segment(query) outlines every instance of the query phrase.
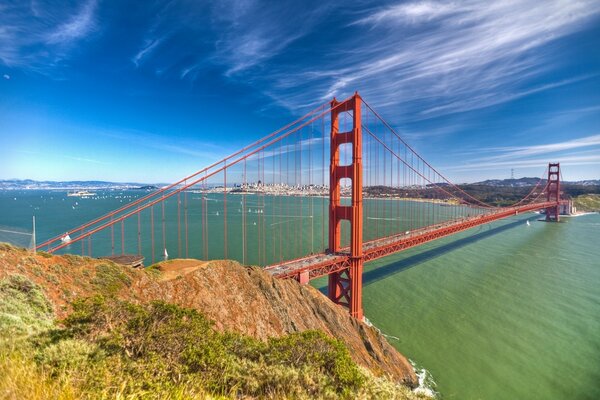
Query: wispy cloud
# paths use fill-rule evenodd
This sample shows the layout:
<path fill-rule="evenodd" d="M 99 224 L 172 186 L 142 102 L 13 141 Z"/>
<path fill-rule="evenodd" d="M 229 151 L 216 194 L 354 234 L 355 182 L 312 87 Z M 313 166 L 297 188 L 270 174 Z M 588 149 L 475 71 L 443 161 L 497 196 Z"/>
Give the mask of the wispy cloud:
<path fill-rule="evenodd" d="M 443 170 L 452 171 L 469 171 L 476 172 L 482 170 L 497 170 L 509 168 L 539 168 L 539 173 L 543 173 L 543 168 L 548 165 L 549 160 L 546 158 L 534 158 L 536 159 L 496 162 L 489 162 L 471 163 L 463 165 L 451 165 L 443 167 Z M 564 156 L 557 159 L 563 167 L 567 166 L 588 165 L 600 165 L 600 155 L 596 154 L 594 155 L 580 155 Z"/>
<path fill-rule="evenodd" d="M 356 19 L 348 28 L 360 30 L 356 35 L 348 35 L 331 52 L 332 56 L 309 65 L 289 65 L 271 70 L 269 92 L 274 98 L 283 98 L 292 105 L 309 103 L 311 98 L 329 99 L 333 96 L 343 96 L 357 90 L 373 103 L 402 109 L 404 118 L 418 120 L 491 106 L 543 91 L 574 83 L 591 76 L 587 75 L 560 80 L 548 79 L 550 71 L 561 63 L 549 46 L 551 42 L 588 27 L 590 21 L 600 13 L 600 3 L 591 0 L 573 1 L 514 1 L 498 2 L 463 1 L 459 3 L 425 2 L 412 2 L 376 9 Z"/>
<path fill-rule="evenodd" d="M 77 3 L 73 6 L 69 5 L 43 5 L 36 2 L 9 2 L 0 6 L 0 62 L 10 67 L 25 67 L 37 70 L 50 68 L 68 56 L 69 52 L 77 42 L 85 38 L 96 28 L 95 16 L 97 5 L 97 0 L 89 0 L 84 3 Z"/>
<path fill-rule="evenodd" d="M 144 58 L 150 55 L 163 41 L 164 37 L 154 39 L 147 39 L 141 49 L 136 53 L 132 59 L 132 62 L 138 67 L 140 63 L 144 60 Z"/>
<path fill-rule="evenodd" d="M 446 3 L 430 1 L 420 1 L 422 2 L 404 3 L 390 6 L 379 10 L 368 16 L 357 21 L 356 24 L 375 24 L 389 22 L 396 22 L 401 21 L 407 23 L 420 23 L 424 21 L 429 21 L 456 13 L 460 9 L 453 3 Z"/>
<path fill-rule="evenodd" d="M 595 165 L 600 163 L 600 134 L 588 136 L 559 142 L 526 146 L 516 146 L 483 148 L 478 150 L 478 154 L 488 154 L 487 156 L 470 159 L 470 161 L 444 167 L 441 169 L 452 171 L 475 171 L 479 169 L 493 170 L 506 167 L 517 168 L 533 167 L 546 165 L 551 160 L 561 161 L 561 165 Z"/>
<path fill-rule="evenodd" d="M 323 5 L 288 2 L 272 2 L 240 0 L 225 0 L 217 3 L 213 9 L 213 25 L 217 27 L 218 35 L 214 57 L 216 62 L 226 65 L 226 75 L 231 76 L 263 63 L 281 52 L 293 43 L 310 32 L 328 7 Z"/>
<path fill-rule="evenodd" d="M 175 142 L 169 139 L 168 135 L 161 135 L 149 132 L 134 130 L 120 130 L 118 131 L 101 131 L 98 133 L 109 138 L 117 139 L 140 146 L 155 149 L 173 154 L 189 156 L 198 158 L 205 162 L 216 161 L 222 159 L 226 154 L 226 149 L 209 142 L 203 142 L 192 140 L 179 139 Z"/>
<path fill-rule="evenodd" d="M 243 78 L 245 82 L 254 81 L 254 73 L 269 67 L 268 62 L 282 53 L 314 30 L 315 25 L 322 21 L 324 14 L 333 7 L 324 2 L 275 2 L 263 0 L 225 0 L 180 8 L 174 3 L 161 9 L 153 24 L 148 28 L 141 47 L 132 57 L 133 64 L 154 61 L 153 67 L 163 75 L 176 76 L 181 79 L 195 79 L 203 68 L 221 68 L 224 76 L 233 79 Z M 185 47 L 178 43 L 171 46 L 165 41 L 160 42 L 163 37 L 174 38 L 186 38 Z"/>
<path fill-rule="evenodd" d="M 78 13 L 72 16 L 65 22 L 61 24 L 54 30 L 50 32 L 46 35 L 46 41 L 51 44 L 69 44 L 75 40 L 85 37 L 94 27 L 94 14 L 96 7 L 96 0 L 91 0 L 83 5 Z"/>
<path fill-rule="evenodd" d="M 483 153 L 495 152 L 501 154 L 481 158 L 488 161 L 496 161 L 504 159 L 509 159 L 533 156 L 533 155 L 552 154 L 569 150 L 590 147 L 600 147 L 600 134 L 554 143 L 538 145 L 511 147 L 498 147 L 479 150 Z"/>
<path fill-rule="evenodd" d="M 25 154 L 39 156 L 50 157 L 54 157 L 72 160 L 75 161 L 89 163 L 106 165 L 110 165 L 110 163 L 90 158 L 72 156 L 61 153 L 51 152 L 43 152 L 27 150 L 19 149 L 14 152 Z"/>
<path fill-rule="evenodd" d="M 551 73 L 564 62 L 552 48 L 553 43 L 575 32 L 586 29 L 600 13 L 600 3 L 593 0 L 560 1 L 512 0 L 488 3 L 475 0 L 451 2 L 433 0 L 384 3 L 367 0 L 345 7 L 332 1 L 274 2 L 259 0 L 225 0 L 215 3 L 182 8 L 174 5 L 159 15 L 158 20 L 149 30 L 140 48 L 132 57 L 134 64 L 156 60 L 162 76 L 165 71 L 181 79 L 195 79 L 203 70 L 218 66 L 227 78 L 241 82 L 270 97 L 277 105 L 291 109 L 311 106 L 334 96 L 343 97 L 358 90 L 382 111 L 401 111 L 405 122 L 424 120 L 509 102 L 522 97 L 576 83 L 594 76 L 587 74 L 557 78 Z M 169 35 L 188 38 L 185 46 L 173 47 L 160 40 Z"/>
<path fill-rule="evenodd" d="M 71 156 L 63 155 L 64 158 L 66 158 L 77 161 L 91 163 L 98 164 L 102 164 L 107 165 L 108 163 L 101 161 L 93 159 L 80 157 L 75 157 Z"/>

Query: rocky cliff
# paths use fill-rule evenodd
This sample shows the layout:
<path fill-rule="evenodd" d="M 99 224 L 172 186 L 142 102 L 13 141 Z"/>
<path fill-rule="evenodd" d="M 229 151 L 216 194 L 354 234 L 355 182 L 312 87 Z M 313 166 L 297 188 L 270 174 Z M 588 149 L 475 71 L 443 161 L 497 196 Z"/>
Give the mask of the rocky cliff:
<path fill-rule="evenodd" d="M 220 261 L 204 262 L 196 260 L 174 260 L 158 264 L 144 270 L 136 270 L 106 261 L 76 256 L 54 256 L 42 253 L 37 255 L 0 244 L 0 278 L 15 273 L 23 274 L 40 285 L 55 307 L 58 317 L 68 315 L 70 302 L 75 298 L 96 293 L 109 294 L 134 302 L 146 302 L 152 300 L 162 300 L 182 306 L 198 309 L 215 322 L 218 329 L 235 331 L 263 339 L 288 333 L 317 329 L 343 341 L 350 350 L 354 361 L 378 375 L 386 375 L 413 388 L 417 383 L 417 378 L 407 359 L 394 349 L 377 330 L 350 317 L 345 309 L 333 304 L 317 290 L 309 286 L 303 286 L 292 280 L 277 280 L 258 268 L 244 267 L 233 261 Z"/>

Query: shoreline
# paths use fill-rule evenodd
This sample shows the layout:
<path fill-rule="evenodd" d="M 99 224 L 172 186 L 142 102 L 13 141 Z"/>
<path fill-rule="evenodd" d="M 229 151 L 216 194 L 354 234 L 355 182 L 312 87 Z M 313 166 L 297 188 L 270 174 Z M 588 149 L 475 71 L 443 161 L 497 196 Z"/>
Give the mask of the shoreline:
<path fill-rule="evenodd" d="M 567 218 L 572 218 L 584 216 L 588 215 L 599 214 L 599 212 L 594 211 L 590 211 L 588 212 L 579 212 L 572 214 L 560 215 L 561 219 L 562 217 Z"/>

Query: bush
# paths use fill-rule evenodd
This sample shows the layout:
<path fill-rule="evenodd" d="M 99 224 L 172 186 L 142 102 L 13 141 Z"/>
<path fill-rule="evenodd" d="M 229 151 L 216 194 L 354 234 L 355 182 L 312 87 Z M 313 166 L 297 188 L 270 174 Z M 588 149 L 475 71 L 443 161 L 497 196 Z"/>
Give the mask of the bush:
<path fill-rule="evenodd" d="M 131 285 L 131 279 L 123 270 L 123 268 L 115 264 L 111 263 L 109 264 L 100 264 L 96 266 L 96 272 L 94 277 L 91 282 L 102 295 L 115 295 L 123 288 Z"/>
<path fill-rule="evenodd" d="M 52 326 L 54 316 L 52 307 L 39 287 L 27 278 L 20 275 L 12 275 L 0 281 L 0 337 L 7 339 L 39 332 Z"/>
<path fill-rule="evenodd" d="M 66 337 L 89 341 L 109 355 L 117 355 L 126 361 L 126 367 L 131 373 L 140 374 L 147 383 L 146 387 L 152 387 L 165 381 L 180 382 L 200 379 L 203 387 L 214 393 L 229 394 L 233 392 L 261 396 L 269 393 L 319 395 L 330 392 L 342 396 L 350 395 L 362 387 L 366 380 L 342 343 L 316 331 L 308 331 L 271 339 L 266 343 L 234 333 L 220 333 L 215 330 L 212 323 L 197 311 L 162 302 L 155 302 L 145 305 L 138 305 L 97 296 L 74 302 L 73 307 L 74 311 L 64 322 Z"/>

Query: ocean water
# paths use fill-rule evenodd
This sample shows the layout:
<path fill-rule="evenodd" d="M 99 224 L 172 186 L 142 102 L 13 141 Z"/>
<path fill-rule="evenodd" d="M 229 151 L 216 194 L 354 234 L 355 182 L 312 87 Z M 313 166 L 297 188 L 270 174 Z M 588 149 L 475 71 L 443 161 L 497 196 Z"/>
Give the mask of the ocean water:
<path fill-rule="evenodd" d="M 328 200 L 321 197 L 301 197 L 212 193 L 206 194 L 189 192 L 167 199 L 164 203 L 142 211 L 113 226 L 94 233 L 92 237 L 61 249 L 58 253 L 74 253 L 96 257 L 117 254 L 143 254 L 147 266 L 163 259 L 165 248 L 170 258 L 234 259 L 246 264 L 263 266 L 323 251 L 327 246 L 327 221 L 322 217 L 328 213 Z M 32 216 L 36 215 L 36 238 L 38 245 L 50 238 L 69 233 L 71 229 L 144 196 L 148 192 L 137 190 L 97 191 L 93 197 L 68 197 L 66 191 L 23 190 L 19 191 L 0 191 L 0 239 L 26 246 L 28 237 L 13 232 L 20 230 L 31 232 Z M 443 205 L 413 201 L 366 199 L 364 203 L 364 239 L 368 240 L 416 228 L 423 224 L 430 224 L 455 217 L 477 214 L 480 210 L 463 206 Z M 350 226 L 345 220 L 341 226 L 342 246 L 349 246 Z M 347 204 L 350 199 L 342 199 Z"/>
<path fill-rule="evenodd" d="M 487 225 L 370 263 L 364 269 L 364 306 L 366 317 L 389 337 L 390 342 L 411 359 L 430 372 L 443 399 L 600 399 L 600 214 L 563 219 L 561 224 L 538 222 L 536 214 L 527 214 Z"/>
<path fill-rule="evenodd" d="M 363 298 L 366 317 L 389 338 L 390 342 L 419 366 L 427 369 L 442 399 L 600 399 L 600 214 L 565 219 L 557 224 L 538 222 L 536 214 L 525 214 L 489 224 L 394 255 L 365 265 Z M 228 199 L 228 257 L 258 264 L 322 249 L 325 243 L 323 217 L 327 204 L 320 198 L 250 196 Z M 121 252 L 134 253 L 140 250 L 146 257 L 146 264 L 162 259 L 163 239 L 171 257 L 224 258 L 223 195 L 207 195 L 205 204 L 209 222 L 207 237 L 208 254 L 204 254 L 201 224 L 201 195 L 189 193 L 187 198 L 169 202 L 165 208 L 167 234 L 162 238 L 161 209 L 155 209 L 154 250 L 152 255 L 152 233 L 149 229 L 150 212 L 140 214 L 142 228 L 138 237 L 136 217 L 124 224 L 125 249 L 121 249 L 119 226 L 115 231 L 115 240 L 112 244 L 109 231 L 96 235 L 92 243 L 74 244 L 64 251 L 97 256 Z M 139 191 L 105 191 L 92 198 L 66 197 L 66 191 L 0 191 L 0 241 L 10 241 L 26 246 L 30 238 L 31 216 L 36 214 L 38 243 L 146 194 Z M 399 230 L 410 229 L 414 211 L 423 210 L 424 205 L 406 201 L 399 204 L 380 200 L 365 201 L 366 237 L 381 235 L 378 229 Z M 427 204 L 426 215 L 437 221 L 457 212 L 472 212 Z M 238 200 L 252 211 L 246 215 L 247 241 L 243 255 L 240 224 L 242 215 Z M 183 214 L 188 214 L 188 246 L 177 237 L 185 238 Z M 325 279 L 312 282 L 323 289 Z M 179 230 L 176 222 L 178 204 L 180 217 Z"/>

